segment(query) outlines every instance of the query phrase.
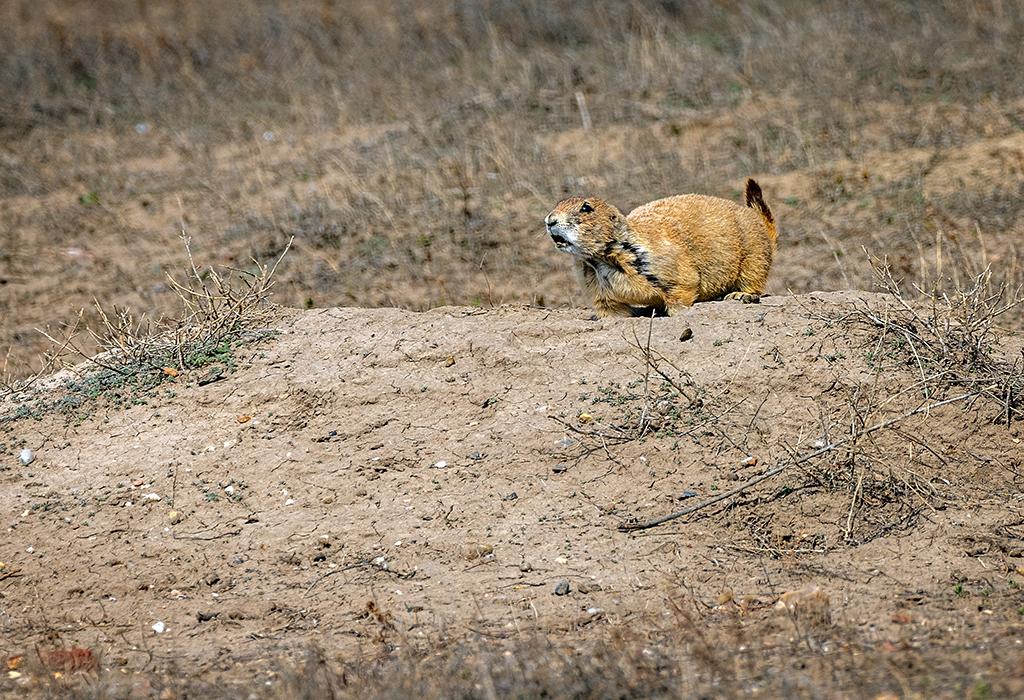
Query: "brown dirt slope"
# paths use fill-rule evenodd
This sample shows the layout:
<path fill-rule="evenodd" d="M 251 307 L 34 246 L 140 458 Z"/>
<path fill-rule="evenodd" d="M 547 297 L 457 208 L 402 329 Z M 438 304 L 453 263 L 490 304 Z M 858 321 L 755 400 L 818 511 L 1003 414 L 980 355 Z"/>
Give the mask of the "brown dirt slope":
<path fill-rule="evenodd" d="M 421 313 L 391 309 L 329 309 L 281 312 L 274 337 L 243 350 L 237 371 L 206 385 L 187 372 L 126 409 L 95 402 L 73 421 L 55 414 L 0 423 L 0 525 L 0 652 L 29 660 L 0 680 L 0 693 L 43 688 L 40 649 L 82 647 L 96 652 L 100 669 L 88 677 L 126 694 L 217 682 L 222 692 L 279 691 L 289 661 L 314 645 L 339 664 L 470 643 L 476 649 L 543 637 L 563 649 L 675 626 L 686 640 L 681 652 L 704 662 L 675 663 L 673 685 L 730 692 L 785 688 L 797 694 L 863 689 L 930 694 L 1023 691 L 1021 431 L 996 424 L 1000 408 L 980 401 L 934 409 L 791 469 L 738 497 L 658 528 L 629 535 L 619 524 L 669 512 L 734 487 L 781 461 L 922 405 L 913 368 L 881 355 L 879 339 L 841 318 L 853 308 L 885 305 L 881 297 L 857 292 L 768 297 L 761 305 L 707 302 L 669 320 L 591 321 L 588 312 L 509 306 L 488 310 L 447 307 Z M 830 608 L 814 621 L 774 610 L 781 595 L 818 585 Z M 734 635 L 725 686 L 720 667 L 687 645 L 719 629 Z M 862 677 L 823 669 L 858 667 L 864 658 L 883 659 Z M 22 446 L 36 450 L 28 467 L 16 461 Z M 644 373 L 648 331 L 655 370 Z"/>

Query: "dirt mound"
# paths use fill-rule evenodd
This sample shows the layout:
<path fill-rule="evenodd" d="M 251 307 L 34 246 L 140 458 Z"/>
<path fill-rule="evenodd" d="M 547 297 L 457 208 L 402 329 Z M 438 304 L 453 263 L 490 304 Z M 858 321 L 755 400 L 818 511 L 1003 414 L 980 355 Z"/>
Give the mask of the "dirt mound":
<path fill-rule="evenodd" d="M 463 639 L 520 640 L 537 633 L 581 643 L 640 625 L 656 626 L 684 598 L 713 618 L 694 623 L 712 629 L 720 620 L 802 640 L 808 632 L 772 606 L 814 585 L 830 606 L 823 627 L 847 632 L 863 644 L 949 645 L 965 629 L 956 652 L 1000 669 L 1000 687 L 1021 689 L 1020 591 L 1022 449 L 1017 425 L 999 424 L 1000 406 L 978 400 L 921 410 L 943 396 L 922 397 L 915 369 L 890 353 L 878 335 L 850 320 L 852 310 L 886 307 L 883 297 L 855 292 L 767 298 L 759 305 L 707 302 L 667 320 L 593 321 L 588 312 L 512 307 L 484 310 L 449 307 L 421 313 L 397 310 L 331 309 L 281 312 L 274 337 L 241 350 L 233 373 L 186 372 L 121 409 L 96 401 L 75 414 L 15 418 L 17 407 L 3 406 L 0 504 L 6 534 L 0 547 L 0 652 L 33 657 L 35 648 L 95 649 L 104 673 L 171 677 L 186 671 L 192 680 L 249 688 L 255 678 L 273 688 L 283 661 L 315 645 L 345 660 Z M 652 529 L 629 533 L 619 528 L 711 498 L 798 456 L 831 446 L 824 454 L 701 511 Z M 0 688 L 12 691 L 33 677 L 14 669 Z M 865 429 L 887 419 L 893 426 L 870 434 Z M 33 449 L 33 462 L 19 463 L 20 449 Z"/>

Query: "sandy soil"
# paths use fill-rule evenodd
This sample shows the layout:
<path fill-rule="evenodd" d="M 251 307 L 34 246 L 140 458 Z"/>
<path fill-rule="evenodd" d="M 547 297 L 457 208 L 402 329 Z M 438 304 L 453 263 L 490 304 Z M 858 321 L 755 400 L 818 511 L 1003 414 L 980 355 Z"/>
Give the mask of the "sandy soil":
<path fill-rule="evenodd" d="M 1019 427 L 992 425 L 999 409 L 980 403 L 942 407 L 767 481 L 739 497 L 662 526 L 632 534 L 618 531 L 620 524 L 667 513 L 734 487 L 787 458 L 848 434 L 862 404 L 869 424 L 921 405 L 921 398 L 900 390 L 914 383 L 912 368 L 871 371 L 872 337 L 854 325 L 822 320 L 883 299 L 866 293 L 769 296 L 761 305 L 707 302 L 671 319 L 595 321 L 584 311 L 507 306 L 487 310 L 447 307 L 425 312 L 339 308 L 281 312 L 274 337 L 243 349 L 236 372 L 202 387 L 187 372 L 129 409 L 94 404 L 79 422 L 56 416 L 15 421 L 0 428 L 0 525 L 0 653 L 36 658 L 38 649 L 80 647 L 96 651 L 102 673 L 130 680 L 177 677 L 241 688 L 266 680 L 272 690 L 283 664 L 314 644 L 343 659 L 386 656 L 404 647 L 464 639 L 522 639 L 538 632 L 575 643 L 662 619 L 682 599 L 700 602 L 708 629 L 724 621 L 791 638 L 802 632 L 773 607 L 784 593 L 818 586 L 831 607 L 824 625 L 869 645 L 942 650 L 957 679 L 998 667 L 1000 692 L 1024 692 L 1022 437 Z M 29 663 L 20 677 L 0 677 L 0 693 L 34 688 L 38 678 Z M 901 669 L 911 688 L 944 694 L 926 669 Z M 651 351 L 675 386 L 644 370 L 648 329 Z M 885 469 L 863 469 L 861 457 L 889 454 Z M 24 467 L 16 457 L 22 446 L 35 450 L 35 461 Z M 644 409 L 658 430 L 636 435 Z"/>

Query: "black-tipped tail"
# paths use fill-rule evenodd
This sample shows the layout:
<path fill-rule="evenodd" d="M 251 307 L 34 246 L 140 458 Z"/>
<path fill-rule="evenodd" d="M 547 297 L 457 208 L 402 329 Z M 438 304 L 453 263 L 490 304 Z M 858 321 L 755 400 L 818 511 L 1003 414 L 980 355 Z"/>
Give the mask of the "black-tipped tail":
<path fill-rule="evenodd" d="M 768 223 L 774 223 L 774 218 L 770 209 L 764 200 L 761 188 L 754 179 L 750 178 L 746 181 L 745 198 L 746 206 L 757 210 L 765 218 Z"/>

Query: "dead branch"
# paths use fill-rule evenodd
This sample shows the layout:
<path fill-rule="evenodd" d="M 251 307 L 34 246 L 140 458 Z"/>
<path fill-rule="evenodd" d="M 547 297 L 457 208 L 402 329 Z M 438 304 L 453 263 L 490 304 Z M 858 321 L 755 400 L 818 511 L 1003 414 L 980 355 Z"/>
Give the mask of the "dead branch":
<path fill-rule="evenodd" d="M 801 457 L 795 458 L 774 467 L 731 490 L 684 509 L 645 521 L 623 523 L 617 528 L 624 533 L 652 528 L 701 510 L 739 494 L 795 466 L 809 462 L 840 447 L 872 433 L 892 427 L 913 416 L 933 410 L 946 405 L 974 398 L 988 389 L 987 387 L 951 398 L 921 406 L 913 410 L 863 429 Z"/>

